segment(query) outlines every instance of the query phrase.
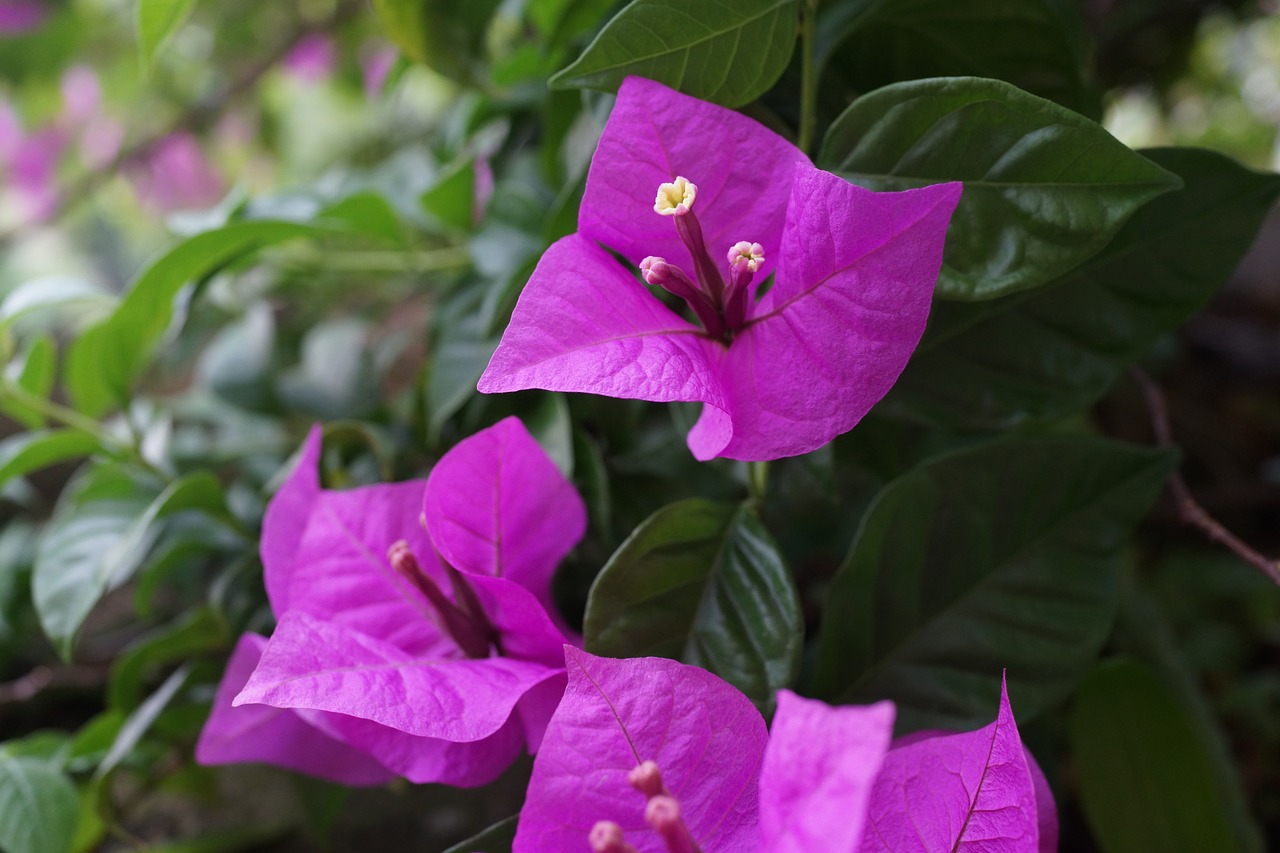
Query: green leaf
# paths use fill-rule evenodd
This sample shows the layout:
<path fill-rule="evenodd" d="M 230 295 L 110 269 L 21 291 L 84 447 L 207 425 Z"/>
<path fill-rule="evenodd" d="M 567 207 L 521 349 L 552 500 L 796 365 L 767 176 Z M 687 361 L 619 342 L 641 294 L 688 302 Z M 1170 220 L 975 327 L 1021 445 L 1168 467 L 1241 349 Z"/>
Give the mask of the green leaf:
<path fill-rule="evenodd" d="M 0 748 L 0 847 L 9 853 L 67 853 L 73 837 L 78 810 L 78 800 L 75 787 L 68 778 L 49 762 L 33 758 L 13 757 Z"/>
<path fill-rule="evenodd" d="M 229 519 L 219 483 L 209 472 L 195 472 L 172 483 L 148 504 L 140 492 L 63 503 L 48 533 L 42 538 L 33 570 L 32 588 L 35 605 L 43 628 L 64 658 L 68 658 L 79 626 L 103 594 L 130 579 L 160 532 L 157 522 L 178 511 L 201 509 L 212 519 Z"/>
<path fill-rule="evenodd" d="M 108 705 L 114 709 L 132 710 L 140 704 L 148 671 L 158 666 L 172 663 L 226 648 L 230 639 L 226 618 L 211 607 L 202 607 L 182 616 L 172 624 L 150 634 L 130 646 L 113 664 L 107 694 Z"/>
<path fill-rule="evenodd" d="M 0 484 L 56 463 L 86 456 L 99 449 L 99 442 L 94 436 L 78 430 L 68 429 L 51 429 L 20 433 L 0 442 Z"/>
<path fill-rule="evenodd" d="M 1101 112 L 1098 97 L 1088 90 L 1085 80 L 1085 48 L 1088 36 L 1078 11 L 1053 0 L 911 0 L 860 0 L 828 4 L 820 10 L 815 39 L 815 58 L 826 78 L 837 77 L 846 90 L 866 92 L 899 81 L 936 77 L 973 76 L 1000 79 L 1073 110 L 1093 116 Z"/>
<path fill-rule="evenodd" d="M 510 853 L 515 836 L 519 815 L 514 815 L 489 827 L 477 835 L 447 849 L 444 853 Z"/>
<path fill-rule="evenodd" d="M 186 682 L 193 667 L 193 663 L 186 663 L 173 672 L 157 690 L 149 697 L 126 719 L 110 749 L 100 764 L 96 775 L 100 777 L 108 773 L 124 760 L 150 728 L 156 719 Z"/>
<path fill-rule="evenodd" d="M 422 194 L 420 201 L 424 209 L 436 219 L 449 228 L 460 231 L 470 231 L 473 226 L 473 212 L 476 172 L 472 161 L 467 161 L 447 172 L 430 188 Z"/>
<path fill-rule="evenodd" d="M 857 99 L 829 128 L 818 164 L 870 190 L 899 190 L 947 181 L 964 181 L 964 191 L 949 230 L 937 295 L 947 299 L 987 299 L 1041 285 L 1071 270 L 1103 248 L 1127 219 L 1146 202 L 1181 185 L 1177 177 L 1120 144 L 1097 123 L 1001 81 L 976 78 L 941 78 L 890 85 Z"/>
<path fill-rule="evenodd" d="M 627 75 L 651 78 L 692 96 L 736 108 L 751 101 L 769 89 L 784 71 L 794 50 L 799 11 L 796 0 L 699 0 L 633 0 L 606 25 L 576 61 L 550 79 L 552 88 L 590 88 L 615 91 Z"/>
<path fill-rule="evenodd" d="M 164 254 L 136 280 L 112 315 L 83 332 L 68 350 L 63 381 L 76 408 L 95 416 L 128 402 L 132 386 L 145 367 L 152 352 L 172 321 L 174 299 L 185 283 L 208 276 L 228 264 L 266 246 L 300 237 L 333 232 L 329 226 L 278 221 L 236 222 L 189 238 Z"/>
<path fill-rule="evenodd" d="M 9 368 L 5 375 L 7 379 L 28 395 L 42 399 L 48 399 L 56 380 L 57 362 L 57 347 L 52 337 L 44 335 L 35 339 Z M 0 386 L 0 410 L 29 429 L 40 429 L 47 424 L 42 413 L 7 393 Z"/>
<path fill-rule="evenodd" d="M 998 693 L 1002 670 L 1007 668 L 1011 693 L 1017 696 L 1019 720 L 1027 720 L 1064 698 L 1090 668 L 1109 631 L 1117 609 L 1119 553 L 1177 461 L 1173 454 L 1094 438 L 1057 436 L 999 441 L 936 458 L 887 485 L 867 512 L 849 553 L 826 594 L 815 676 L 816 691 L 824 698 L 859 704 L 889 697 L 898 703 L 898 720 L 903 732 L 923 728 L 973 728 L 991 720 L 990 696 Z"/>
<path fill-rule="evenodd" d="M 141 63 L 144 68 L 150 68 L 157 53 L 172 35 L 182 26 L 193 11 L 195 0 L 138 0 L 137 11 L 137 28 Z"/>
<path fill-rule="evenodd" d="M 1069 723 L 1078 787 L 1085 814 L 1102 849 L 1114 853 L 1158 850 L 1170 853 L 1243 849 L 1232 831 L 1222 793 L 1215 784 L 1213 769 L 1200 733 L 1172 690 L 1144 665 L 1130 660 L 1116 660 L 1098 666 L 1080 687 Z"/>
<path fill-rule="evenodd" d="M 942 302 L 935 305 L 925 337 L 881 409 L 936 423 L 993 427 L 1007 426 L 1029 418 L 1052 418 L 1085 408 L 1102 396 L 1123 370 L 1141 358 L 1159 337 L 1173 330 L 1207 303 L 1243 256 L 1280 192 L 1280 176 L 1251 172 L 1218 154 L 1196 149 L 1159 149 L 1146 152 L 1151 160 L 1183 177 L 1185 188 L 1158 198 L 1136 214 L 1103 252 L 1062 279 L 1036 291 L 973 304 Z"/>
<path fill-rule="evenodd" d="M 547 455 L 555 464 L 560 473 L 567 478 L 572 478 L 574 467 L 573 426 L 571 415 L 564 394 L 548 393 L 543 395 L 537 407 L 523 418 L 525 425 Z"/>
<path fill-rule="evenodd" d="M 584 623 L 585 646 L 591 653 L 615 657 L 662 656 L 705 667 L 740 689 L 760 707 L 770 709 L 777 689 L 791 685 L 797 673 L 802 642 L 803 621 L 794 584 L 772 539 L 750 507 L 693 499 L 668 505 L 643 522 L 617 550 L 591 586 Z"/>

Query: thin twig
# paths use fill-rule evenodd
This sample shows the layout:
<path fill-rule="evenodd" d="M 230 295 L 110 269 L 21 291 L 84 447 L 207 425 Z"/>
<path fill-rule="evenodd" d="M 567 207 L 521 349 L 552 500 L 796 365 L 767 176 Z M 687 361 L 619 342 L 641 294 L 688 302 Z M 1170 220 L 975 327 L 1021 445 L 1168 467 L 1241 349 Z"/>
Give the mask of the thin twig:
<path fill-rule="evenodd" d="M 1179 519 L 1184 523 L 1199 528 L 1212 540 L 1226 547 L 1247 563 L 1256 567 L 1275 583 L 1280 586 L 1280 561 L 1271 559 L 1252 548 L 1215 519 L 1194 499 L 1180 471 L 1175 470 L 1168 478 L 1167 484 L 1174 499 Z M 1174 446 L 1166 402 L 1162 391 L 1146 372 L 1136 367 L 1131 370 L 1131 375 L 1144 395 L 1152 420 L 1157 446 L 1169 448 Z"/>
<path fill-rule="evenodd" d="M 264 75 L 279 64 L 300 41 L 308 35 L 340 25 L 355 16 L 364 7 L 358 2 L 345 2 L 337 7 L 333 15 L 322 21 L 301 26 L 248 68 L 227 86 L 204 100 L 191 105 L 165 127 L 121 148 L 110 161 L 83 174 L 60 192 L 60 201 L 50 216 L 41 222 L 20 222 L 6 230 L 0 230 L 0 250 L 37 225 L 47 225 L 60 219 L 86 201 L 121 168 L 145 159 L 167 137 L 181 130 L 200 130 L 211 124 L 228 106 L 253 89 Z"/>
<path fill-rule="evenodd" d="M 48 689 L 101 686 L 106 676 L 108 670 L 103 666 L 82 665 L 54 667 L 38 666 L 26 674 L 12 681 L 0 683 L 0 707 L 26 702 Z"/>

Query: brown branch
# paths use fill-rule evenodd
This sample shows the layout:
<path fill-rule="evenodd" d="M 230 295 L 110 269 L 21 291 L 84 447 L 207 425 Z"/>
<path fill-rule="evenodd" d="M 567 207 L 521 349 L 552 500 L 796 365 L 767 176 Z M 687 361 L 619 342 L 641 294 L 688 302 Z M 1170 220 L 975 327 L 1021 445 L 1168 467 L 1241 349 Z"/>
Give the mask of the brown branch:
<path fill-rule="evenodd" d="M 1179 519 L 1185 524 L 1199 528 L 1210 539 L 1226 547 L 1247 563 L 1257 568 L 1275 583 L 1280 586 L 1280 562 L 1267 557 L 1251 547 L 1211 516 L 1193 497 L 1180 471 L 1175 470 L 1168 478 L 1167 484 L 1175 503 Z M 1157 385 L 1140 367 L 1131 369 L 1131 375 L 1142 392 L 1152 419 L 1152 424 L 1158 446 L 1165 448 L 1175 447 L 1165 397 Z"/>
<path fill-rule="evenodd" d="M 347 22 L 363 9 L 362 3 L 349 0 L 339 5 L 327 19 L 298 28 L 226 86 L 205 99 L 190 106 L 161 130 L 151 133 L 120 149 L 110 161 L 83 174 L 60 192 L 60 201 L 50 217 L 38 224 L 45 225 L 57 221 L 86 201 L 122 167 L 146 158 L 165 138 L 181 130 L 202 130 L 211 124 L 228 106 L 253 89 L 265 74 L 278 65 L 303 38 L 314 33 L 324 31 Z M 0 232 L 0 249 L 5 248 L 38 223 L 22 222 Z"/>
<path fill-rule="evenodd" d="M 53 689 L 97 687 L 103 683 L 107 674 L 107 667 L 103 665 L 84 665 L 52 667 L 39 666 L 22 676 L 12 681 L 0 683 L 0 708 L 13 704 L 19 704 L 30 700 L 46 690 Z"/>

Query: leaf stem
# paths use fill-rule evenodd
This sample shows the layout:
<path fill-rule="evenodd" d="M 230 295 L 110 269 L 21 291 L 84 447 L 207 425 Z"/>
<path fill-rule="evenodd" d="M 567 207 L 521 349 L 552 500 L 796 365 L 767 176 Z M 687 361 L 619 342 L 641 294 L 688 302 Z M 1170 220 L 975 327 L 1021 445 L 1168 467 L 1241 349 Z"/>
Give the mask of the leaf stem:
<path fill-rule="evenodd" d="M 801 68 L 801 97 L 798 136 L 798 146 L 806 155 L 810 155 L 815 123 L 816 101 L 816 71 L 814 59 L 814 42 L 816 34 L 816 23 L 819 0 L 801 0 L 800 17 L 800 36 L 802 49 Z"/>

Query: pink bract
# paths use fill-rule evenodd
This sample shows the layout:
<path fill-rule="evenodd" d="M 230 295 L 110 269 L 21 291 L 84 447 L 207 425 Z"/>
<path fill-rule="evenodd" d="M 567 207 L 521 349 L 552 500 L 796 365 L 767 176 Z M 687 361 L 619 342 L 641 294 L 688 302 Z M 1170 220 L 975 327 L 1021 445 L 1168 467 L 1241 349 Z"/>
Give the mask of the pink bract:
<path fill-rule="evenodd" d="M 704 412 L 687 439 L 694 457 L 766 460 L 810 452 L 853 427 L 893 384 L 922 335 L 940 265 L 946 229 L 962 189 L 958 183 L 942 184 L 899 193 L 869 192 L 812 166 L 799 149 L 749 118 L 639 78 L 629 78 L 623 85 L 590 167 L 577 232 L 556 242 L 544 254 L 521 295 L 508 328 L 478 387 L 487 393 L 539 388 L 665 402 L 702 401 Z M 688 321 L 662 304 L 635 275 L 635 267 L 648 257 L 661 257 L 693 278 L 700 256 L 733 278 L 724 253 L 740 241 L 762 244 L 765 256 L 748 280 L 744 314 L 719 333 Z M 659 186 L 680 176 L 697 185 L 695 208 L 707 251 L 695 255 L 673 227 L 673 218 L 656 214 L 653 199 Z M 760 283 L 775 272 L 773 287 L 758 299 Z M 606 249 L 620 253 L 631 266 L 620 264 Z"/>
<path fill-rule="evenodd" d="M 766 744 L 763 721 L 743 694 L 705 670 L 660 658 L 610 660 L 565 647 L 569 683 L 537 755 L 512 853 L 552 850 L 587 850 L 594 831 L 649 853 L 698 848 L 709 853 L 807 853 L 811 851 L 986 850 L 1016 853 L 1046 853 L 1056 846 L 1056 816 L 1051 794 L 1019 739 L 1006 692 L 995 722 L 979 731 L 957 734 L 922 733 L 890 744 L 895 709 L 890 701 L 868 706 L 831 706 L 782 690 Z M 651 820 L 658 799 L 669 815 L 674 800 L 686 844 L 669 842 L 670 822 Z M 599 849 L 629 849 L 619 842 Z"/>
<path fill-rule="evenodd" d="M 229 670 L 201 740 L 201 761 L 258 760 L 313 772 L 302 758 L 291 758 L 251 724 L 270 708 L 289 712 L 293 721 L 409 780 L 471 786 L 492 780 L 524 750 L 536 750 L 564 685 L 563 646 L 567 638 L 548 612 L 552 571 L 586 530 L 585 505 L 517 419 L 509 418 L 459 444 L 441 459 L 428 480 L 333 491 L 322 489 L 319 480 L 320 432 L 312 430 L 294 471 L 267 508 L 262 541 L 265 582 L 279 624 L 246 673 L 244 664 Z M 447 612 L 484 637 L 480 650 L 471 647 Z M 363 777 L 360 766 L 326 770 L 328 778 Z"/>

